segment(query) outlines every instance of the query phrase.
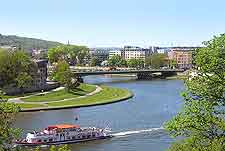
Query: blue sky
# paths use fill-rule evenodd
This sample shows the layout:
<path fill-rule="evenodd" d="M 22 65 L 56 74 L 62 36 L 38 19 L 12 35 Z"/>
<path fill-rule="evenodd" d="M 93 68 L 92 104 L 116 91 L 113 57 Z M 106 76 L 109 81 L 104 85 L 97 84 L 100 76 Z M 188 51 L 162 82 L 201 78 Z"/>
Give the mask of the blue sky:
<path fill-rule="evenodd" d="M 199 46 L 202 41 L 209 40 L 212 36 L 225 32 L 225 0 L 6 0 L 0 0 L 0 33 L 8 35 L 10 34 L 51 40 L 65 43 L 69 40 L 73 44 L 87 45 L 91 47 L 96 46 L 113 46 L 134 45 L 146 47 L 150 45 L 173 46 L 192 45 Z"/>

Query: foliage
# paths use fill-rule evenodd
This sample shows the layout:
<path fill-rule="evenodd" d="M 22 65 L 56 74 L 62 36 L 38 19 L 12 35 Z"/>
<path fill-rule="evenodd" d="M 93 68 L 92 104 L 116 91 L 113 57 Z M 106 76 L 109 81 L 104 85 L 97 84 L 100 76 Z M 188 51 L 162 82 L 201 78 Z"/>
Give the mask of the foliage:
<path fill-rule="evenodd" d="M 157 69 L 161 67 L 166 65 L 166 60 L 165 62 L 166 56 L 165 54 L 161 54 L 155 53 L 153 54 L 147 58 L 146 59 L 146 63 L 145 61 L 146 66 L 151 66 L 151 68 L 153 68 Z"/>
<path fill-rule="evenodd" d="M 171 120 L 166 123 L 165 126 L 172 136 L 176 137 L 179 136 L 185 137 L 182 140 L 175 143 L 171 146 L 170 150 L 191 150 L 195 151 L 199 150 L 208 151 L 214 150 L 221 151 L 225 149 L 225 111 L 224 113 L 225 105 L 225 39 L 225 34 L 221 35 L 207 42 L 204 41 L 205 47 L 198 49 L 195 58 L 195 64 L 198 70 L 196 72 L 198 76 L 191 77 L 186 80 L 186 86 L 187 90 L 183 93 L 184 103 L 183 109 Z"/>
<path fill-rule="evenodd" d="M 12 141 L 18 138 L 20 133 L 20 130 L 16 128 L 12 128 L 12 125 L 15 118 L 15 116 L 18 112 L 19 111 L 19 107 L 16 104 L 4 102 L 0 102 L 0 151 L 10 151 L 14 150 L 12 145 Z"/>
<path fill-rule="evenodd" d="M 176 68 L 177 66 L 177 61 L 174 59 L 170 60 L 169 59 L 169 64 L 170 68 Z"/>
<path fill-rule="evenodd" d="M 144 66 L 144 60 L 140 59 L 130 59 L 129 61 L 128 59 L 127 65 L 128 63 L 128 67 L 135 68 L 143 68 Z"/>
<path fill-rule="evenodd" d="M 111 57 L 108 61 L 109 66 L 116 67 L 123 67 L 127 66 L 127 61 L 122 58 L 122 57 L 118 55 L 115 55 Z"/>
<path fill-rule="evenodd" d="M 16 86 L 22 90 L 23 92 L 23 88 L 28 88 L 30 85 L 31 87 L 32 79 L 31 75 L 27 75 L 29 74 L 25 72 L 21 72 L 17 77 L 15 80 L 16 82 Z"/>
<path fill-rule="evenodd" d="M 84 59 L 88 54 L 89 49 L 85 46 L 69 45 L 61 45 L 56 47 L 55 47 L 48 50 L 48 57 L 51 63 L 58 62 L 60 60 L 65 60 L 67 63 L 72 64 L 80 64 L 84 63 Z"/>
<path fill-rule="evenodd" d="M 56 66 L 51 76 L 52 79 L 57 81 L 61 84 L 65 86 L 68 91 L 70 91 L 71 88 L 79 86 L 78 82 L 76 79 L 74 82 L 73 78 L 73 74 L 71 70 L 70 69 L 69 64 L 65 61 L 59 61 Z"/>
<path fill-rule="evenodd" d="M 31 60 L 31 59 L 25 52 L 21 51 L 9 52 L 11 51 L 0 50 L 0 82 L 0 87 L 8 86 L 11 84 L 16 84 L 17 82 L 17 86 L 22 87 L 23 87 L 27 86 L 24 82 L 29 80 L 30 81 L 34 74 L 32 73 L 36 72 L 37 68 L 36 64 Z M 22 83 L 18 83 L 19 81 L 18 80 L 27 75 L 29 78 L 24 79 L 23 82 L 23 86 L 21 85 Z"/>
<path fill-rule="evenodd" d="M 14 46 L 21 49 L 28 51 L 33 48 L 42 48 L 47 49 L 52 47 L 56 47 L 56 46 L 61 44 L 57 42 L 48 41 L 39 39 L 38 39 L 22 37 L 10 35 L 7 36 L 3 35 L 0 34 L 0 45 L 6 46 L 4 45 L 10 46 Z"/>
<path fill-rule="evenodd" d="M 93 66 L 97 66 L 98 60 L 98 58 L 96 57 L 95 57 L 91 58 L 91 60 L 90 65 Z"/>
<path fill-rule="evenodd" d="M 72 83 L 72 72 L 70 70 L 69 64 L 65 61 L 59 61 L 56 66 L 54 72 L 53 70 L 52 79 L 57 81 L 69 88 L 70 88 L 70 86 Z"/>

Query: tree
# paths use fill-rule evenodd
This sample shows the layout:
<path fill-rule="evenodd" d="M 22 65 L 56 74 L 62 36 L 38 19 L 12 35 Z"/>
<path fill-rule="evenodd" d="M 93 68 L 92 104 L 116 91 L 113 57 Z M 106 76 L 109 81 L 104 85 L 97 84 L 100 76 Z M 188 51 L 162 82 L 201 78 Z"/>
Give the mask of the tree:
<path fill-rule="evenodd" d="M 48 53 L 48 57 L 51 63 L 57 62 L 61 60 L 65 60 L 67 63 L 74 64 L 82 64 L 84 60 L 84 59 L 88 54 L 89 49 L 85 46 L 67 45 L 62 45 L 49 49 Z"/>
<path fill-rule="evenodd" d="M 153 54 L 147 58 L 146 59 L 146 63 L 145 61 L 146 66 L 152 66 L 150 67 L 155 68 L 157 69 L 161 67 L 166 65 L 166 56 L 165 54 L 161 54 L 155 53 Z"/>
<path fill-rule="evenodd" d="M 93 57 L 91 60 L 91 61 L 90 65 L 93 66 L 97 66 L 98 61 L 97 57 Z"/>
<path fill-rule="evenodd" d="M 109 66 L 118 67 L 123 67 L 127 66 L 127 64 L 126 60 L 124 60 L 121 56 L 117 55 L 115 55 L 111 57 L 108 61 Z"/>
<path fill-rule="evenodd" d="M 21 72 L 17 77 L 15 80 L 16 82 L 16 86 L 21 89 L 22 93 L 24 93 L 24 88 L 29 88 L 27 87 L 31 86 L 32 82 L 32 77 L 25 72 Z"/>
<path fill-rule="evenodd" d="M 143 68 L 144 66 L 144 60 L 140 59 L 133 59 L 135 58 L 128 60 L 127 65 L 128 63 L 128 67 L 135 68 Z"/>
<path fill-rule="evenodd" d="M 169 59 L 169 64 L 170 68 L 176 68 L 177 66 L 177 61 L 174 59 L 170 60 Z"/>
<path fill-rule="evenodd" d="M 15 119 L 16 115 L 20 110 L 19 106 L 13 103 L 8 103 L 7 101 L 5 102 L 0 102 L 0 151 L 30 151 L 34 149 L 29 149 L 18 147 L 14 147 L 13 145 L 13 141 L 20 138 L 21 130 L 17 128 L 13 128 L 12 126 Z M 65 145 L 58 147 L 55 146 L 51 146 L 50 151 L 71 151 L 68 146 L 69 145 Z M 36 151 L 40 151 L 40 149 L 39 147 L 34 150 Z"/>
<path fill-rule="evenodd" d="M 15 85 L 17 83 L 18 85 L 18 80 L 16 82 L 16 79 L 22 79 L 20 77 L 24 74 L 33 78 L 34 72 L 38 71 L 37 70 L 37 66 L 35 64 L 28 55 L 23 51 L 18 51 L 12 52 L 4 50 L 0 50 L 0 87 L 4 87 L 13 84 Z M 28 80 L 27 78 L 26 80 Z M 19 85 L 20 85 L 21 83 Z"/>
<path fill-rule="evenodd" d="M 172 119 L 165 124 L 166 129 L 170 132 L 171 135 L 175 137 L 182 136 L 183 139 L 174 143 L 170 148 L 170 150 L 188 150 L 198 151 L 196 150 L 211 151 L 223 151 L 225 148 L 225 85 L 225 34 L 215 37 L 211 40 L 203 43 L 206 47 L 201 48 L 196 51 L 195 62 L 197 76 L 191 77 L 188 78 L 185 83 L 186 87 L 186 90 L 183 94 L 184 102 L 183 109 Z"/>
<path fill-rule="evenodd" d="M 15 119 L 16 114 L 19 112 L 20 108 L 15 104 L 14 103 L 0 102 L 0 150 L 3 151 L 10 151 L 14 150 L 12 143 L 12 141 L 18 138 L 19 138 L 20 133 L 20 129 L 14 128 L 12 128 L 12 125 Z"/>
<path fill-rule="evenodd" d="M 59 61 L 56 66 L 51 76 L 52 79 L 57 81 L 61 84 L 65 86 L 68 91 L 70 91 L 71 88 L 79 86 L 79 84 L 78 80 L 74 80 L 73 78 L 73 74 L 71 70 L 70 69 L 69 64 L 65 61 Z"/>

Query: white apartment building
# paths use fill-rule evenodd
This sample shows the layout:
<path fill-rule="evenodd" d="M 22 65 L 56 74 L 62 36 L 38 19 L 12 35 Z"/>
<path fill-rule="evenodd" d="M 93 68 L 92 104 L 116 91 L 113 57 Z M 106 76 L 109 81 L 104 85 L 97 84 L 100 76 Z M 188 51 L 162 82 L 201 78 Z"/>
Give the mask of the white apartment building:
<path fill-rule="evenodd" d="M 139 50 L 126 50 L 124 53 L 124 58 L 125 60 L 136 59 L 140 59 L 145 60 L 145 51 Z"/>
<path fill-rule="evenodd" d="M 122 56 L 122 54 L 121 50 L 110 50 L 109 53 L 109 58 L 111 58 L 111 57 L 116 55 L 121 56 Z"/>
<path fill-rule="evenodd" d="M 145 58 L 149 56 L 152 52 L 152 48 L 143 48 L 132 46 L 125 46 L 121 53 L 123 58 L 126 60 L 135 59 L 140 59 L 145 60 Z"/>

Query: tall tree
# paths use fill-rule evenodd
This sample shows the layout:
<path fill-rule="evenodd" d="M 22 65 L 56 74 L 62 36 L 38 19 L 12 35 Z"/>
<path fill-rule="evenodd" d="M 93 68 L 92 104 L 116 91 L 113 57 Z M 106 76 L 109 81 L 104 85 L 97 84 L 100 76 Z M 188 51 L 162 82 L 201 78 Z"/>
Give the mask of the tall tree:
<path fill-rule="evenodd" d="M 92 59 L 91 57 L 91 61 L 90 65 L 93 66 L 97 66 L 98 60 L 98 58 L 97 57 L 93 57 Z"/>
<path fill-rule="evenodd" d="M 183 139 L 174 143 L 169 150 L 181 151 L 179 150 L 190 151 L 196 151 L 200 150 L 205 151 L 224 151 L 225 147 L 225 34 L 222 35 L 215 37 L 211 40 L 204 43 L 205 47 L 201 48 L 196 51 L 195 62 L 197 75 L 193 77 L 189 77 L 185 82 L 186 86 L 186 91 L 183 93 L 184 103 L 183 109 L 171 120 L 166 123 L 165 126 L 172 136 L 176 137 L 181 135 Z"/>
<path fill-rule="evenodd" d="M 128 59 L 127 65 L 128 63 L 128 67 L 135 68 L 143 68 L 144 66 L 144 60 L 140 59 L 130 59 L 129 61 Z"/>
<path fill-rule="evenodd" d="M 58 62 L 60 60 L 64 60 L 71 64 L 82 64 L 84 60 L 84 59 L 88 54 L 89 49 L 85 46 L 69 45 L 62 45 L 49 49 L 48 53 L 48 57 L 51 63 Z"/>
<path fill-rule="evenodd" d="M 73 78 L 73 75 L 71 70 L 70 69 L 69 64 L 65 61 L 59 61 L 56 66 L 51 76 L 52 79 L 57 81 L 61 84 L 65 86 L 68 91 L 70 91 L 71 88 L 79 86 L 79 84 L 78 80 Z"/>
<path fill-rule="evenodd" d="M 15 80 L 16 81 L 16 85 L 19 89 L 20 87 L 21 92 L 24 93 L 24 88 L 27 88 L 32 85 L 32 77 L 25 72 L 21 72 L 17 77 Z"/>
<path fill-rule="evenodd" d="M 147 58 L 146 59 L 145 64 L 147 65 L 145 66 L 150 66 L 150 67 L 158 69 L 159 68 L 166 65 L 166 56 L 165 54 L 161 54 L 155 53 L 153 54 Z"/>
<path fill-rule="evenodd" d="M 16 104 L 4 102 L 0 102 L 0 150 L 3 151 L 12 151 L 14 150 L 13 146 L 12 141 L 18 138 L 19 138 L 20 133 L 20 129 L 14 128 L 12 128 L 12 125 L 15 119 L 16 114 L 17 114 L 20 109 L 19 108 Z"/>
<path fill-rule="evenodd" d="M 174 59 L 170 60 L 169 61 L 169 67 L 172 68 L 176 68 L 177 66 L 177 61 Z"/>
<path fill-rule="evenodd" d="M 118 55 L 115 55 L 111 57 L 108 61 L 109 66 L 118 67 L 123 67 L 127 66 L 127 61 L 122 58 L 122 57 Z"/>
<path fill-rule="evenodd" d="M 23 74 L 25 74 L 33 78 L 34 72 L 36 72 L 37 67 L 33 61 L 31 59 L 26 53 L 22 51 L 18 51 L 12 52 L 4 50 L 0 50 L 0 87 L 4 87 L 9 85 L 11 84 L 15 84 L 17 79 Z"/>

